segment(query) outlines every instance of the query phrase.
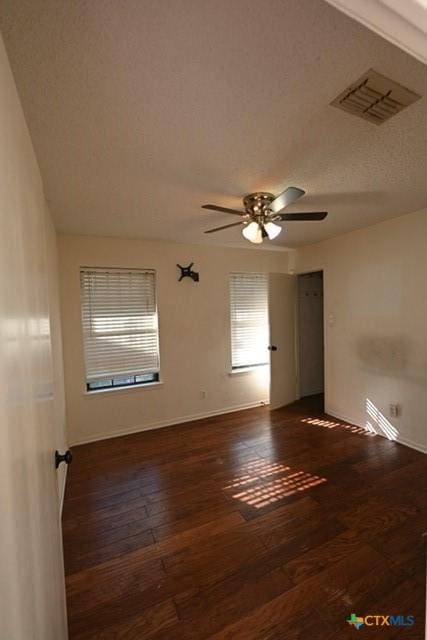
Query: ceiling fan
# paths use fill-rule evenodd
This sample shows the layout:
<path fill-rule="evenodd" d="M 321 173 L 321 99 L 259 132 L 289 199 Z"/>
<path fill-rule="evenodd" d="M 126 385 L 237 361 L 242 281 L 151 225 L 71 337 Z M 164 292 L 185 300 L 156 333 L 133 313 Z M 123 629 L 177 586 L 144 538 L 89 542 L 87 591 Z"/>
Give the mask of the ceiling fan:
<path fill-rule="evenodd" d="M 213 233 L 228 228 L 244 224 L 242 231 L 243 236 L 252 243 L 261 244 L 265 238 L 273 239 L 278 236 L 282 229 L 276 222 L 291 221 L 319 221 L 326 218 L 328 212 L 283 213 L 284 209 L 305 194 L 304 190 L 291 186 L 276 197 L 272 194 L 263 192 L 256 192 L 248 195 L 243 198 L 244 211 L 208 204 L 202 205 L 202 208 L 241 216 L 241 221 L 208 230 L 204 233 Z"/>

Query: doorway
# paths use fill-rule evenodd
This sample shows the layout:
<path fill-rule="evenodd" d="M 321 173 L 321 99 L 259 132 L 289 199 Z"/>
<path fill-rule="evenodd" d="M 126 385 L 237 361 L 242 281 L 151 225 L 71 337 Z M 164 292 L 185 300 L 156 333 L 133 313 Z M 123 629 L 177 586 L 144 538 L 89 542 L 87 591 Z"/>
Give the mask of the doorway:
<path fill-rule="evenodd" d="M 324 386 L 324 314 L 323 291 L 323 271 L 318 271 L 298 275 L 297 282 L 297 315 L 298 337 L 298 394 L 300 398 L 318 396 L 323 408 Z"/>

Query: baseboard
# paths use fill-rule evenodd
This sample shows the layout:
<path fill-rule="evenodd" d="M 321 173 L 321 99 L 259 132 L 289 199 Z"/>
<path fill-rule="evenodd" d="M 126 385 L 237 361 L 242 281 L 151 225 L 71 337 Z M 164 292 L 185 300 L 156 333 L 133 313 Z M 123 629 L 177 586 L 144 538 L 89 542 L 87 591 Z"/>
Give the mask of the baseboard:
<path fill-rule="evenodd" d="M 393 441 L 418 451 L 422 453 L 427 453 L 427 446 L 418 443 L 399 435 L 396 439 L 392 440 Z M 361 424 L 353 419 L 325 408 L 325 413 L 333 417 L 342 421 L 356 426 L 366 430 L 367 432 L 366 426 Z M 375 434 L 386 439 L 390 440 L 385 434 L 381 433 L 377 433 Z"/>
<path fill-rule="evenodd" d="M 396 443 L 397 442 L 404 445 L 416 450 L 422 453 L 427 454 L 427 446 L 419 443 L 417 443 L 411 440 L 401 436 L 400 436 L 396 439 Z"/>
<path fill-rule="evenodd" d="M 87 437 L 73 441 L 71 446 L 75 446 L 122 436 L 128 435 L 145 431 L 158 429 L 212 417 L 267 405 L 269 404 L 269 400 L 259 400 L 252 402 L 200 413 L 173 418 L 137 426 L 130 428 L 115 430 L 117 431 Z"/>

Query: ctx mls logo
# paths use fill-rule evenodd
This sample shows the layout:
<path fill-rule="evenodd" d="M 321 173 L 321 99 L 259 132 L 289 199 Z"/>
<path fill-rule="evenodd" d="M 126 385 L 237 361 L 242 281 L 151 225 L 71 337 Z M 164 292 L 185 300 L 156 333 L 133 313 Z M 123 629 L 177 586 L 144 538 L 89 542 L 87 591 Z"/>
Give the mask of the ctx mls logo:
<path fill-rule="evenodd" d="M 354 612 L 347 619 L 348 624 L 352 626 L 358 631 L 364 624 L 368 627 L 375 626 L 388 626 L 411 627 L 415 624 L 415 619 L 413 615 L 404 616 L 402 615 L 367 615 L 363 617 L 357 616 Z"/>
<path fill-rule="evenodd" d="M 363 617 L 359 617 L 354 613 L 352 613 L 350 617 L 346 620 L 350 625 L 355 627 L 358 631 L 364 623 L 364 619 Z"/>

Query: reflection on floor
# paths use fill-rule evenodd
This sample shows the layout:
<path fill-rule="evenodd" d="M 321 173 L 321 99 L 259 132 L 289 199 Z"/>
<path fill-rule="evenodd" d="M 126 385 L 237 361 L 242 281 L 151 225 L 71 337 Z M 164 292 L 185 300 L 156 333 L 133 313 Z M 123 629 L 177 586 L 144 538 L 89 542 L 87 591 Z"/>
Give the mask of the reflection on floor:
<path fill-rule="evenodd" d="M 415 615 L 415 628 L 403 630 L 405 638 L 422 638 L 423 628 L 425 564 L 423 533 L 427 528 L 427 494 L 421 488 L 427 486 L 427 464 L 425 456 L 385 438 L 376 436 L 322 413 L 321 398 L 311 398 L 274 412 L 264 407 L 77 447 L 68 477 L 63 522 L 70 640 L 208 640 L 263 640 L 341 640 L 355 637 L 346 620 L 351 613 L 398 612 Z M 389 429 L 370 405 L 372 425 Z M 387 629 L 387 638 L 403 638 L 402 629 Z"/>

